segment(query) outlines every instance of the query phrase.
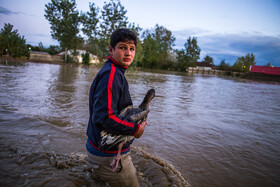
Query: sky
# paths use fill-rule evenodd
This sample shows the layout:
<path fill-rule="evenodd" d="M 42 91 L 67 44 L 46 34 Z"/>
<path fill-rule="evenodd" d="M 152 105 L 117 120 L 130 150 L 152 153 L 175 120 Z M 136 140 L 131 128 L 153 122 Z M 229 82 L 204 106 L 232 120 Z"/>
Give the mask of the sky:
<path fill-rule="evenodd" d="M 198 45 L 201 50 L 200 57 L 201 61 L 207 55 L 214 58 L 214 65 L 219 65 L 223 59 L 232 66 L 238 57 L 246 56 L 246 54 L 252 53 L 256 56 L 256 65 L 265 65 L 269 63 L 280 68 L 280 0 L 120 0 L 127 12 L 128 21 L 140 26 L 143 30 L 155 28 L 156 24 L 163 26 L 172 32 L 176 39 L 174 49 L 183 49 L 186 42 L 189 37 L 197 37 Z M 57 41 L 51 38 L 50 25 L 44 16 L 45 5 L 51 0 L 0 0 L 0 26 L 2 29 L 5 23 L 11 23 L 17 31 L 25 37 L 27 44 L 36 45 L 41 41 L 44 47 L 51 45 L 58 45 Z M 89 2 L 93 3 L 102 10 L 104 4 L 104 0 L 87 1 L 85 0 L 76 0 L 77 9 L 84 12 L 89 11 Z"/>

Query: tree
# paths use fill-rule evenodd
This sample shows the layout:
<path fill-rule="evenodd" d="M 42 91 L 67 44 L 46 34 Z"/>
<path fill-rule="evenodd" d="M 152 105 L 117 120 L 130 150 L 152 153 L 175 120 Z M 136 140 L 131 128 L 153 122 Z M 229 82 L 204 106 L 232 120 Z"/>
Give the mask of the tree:
<path fill-rule="evenodd" d="M 48 49 L 48 52 L 50 55 L 54 55 L 60 52 L 61 52 L 61 48 L 57 45 L 50 45 Z"/>
<path fill-rule="evenodd" d="M 233 70 L 236 71 L 240 71 L 249 72 L 250 66 L 251 66 L 256 64 L 255 59 L 255 57 L 253 53 L 249 53 L 244 57 L 245 56 L 240 57 L 239 56 L 237 60 L 232 67 Z"/>
<path fill-rule="evenodd" d="M 99 9 L 97 6 L 96 8 L 94 3 L 89 3 L 89 11 L 88 11 L 85 13 L 81 12 L 81 14 L 80 18 L 83 26 L 82 30 L 85 35 L 86 35 L 88 39 L 85 47 L 87 51 L 89 51 L 94 54 L 97 55 L 98 51 L 98 25 L 99 21 L 98 17 Z"/>
<path fill-rule="evenodd" d="M 200 57 L 199 58 L 200 54 L 200 50 L 201 51 L 198 45 L 197 44 L 197 38 L 195 37 L 191 38 L 190 36 L 189 38 L 185 44 L 186 54 L 188 64 L 186 65 L 191 66 L 195 66 L 195 64 Z"/>
<path fill-rule="evenodd" d="M 173 33 L 164 27 L 157 24 L 156 25 L 156 26 L 154 34 L 154 38 L 157 42 L 158 52 L 158 63 L 161 67 L 161 68 L 167 63 L 169 59 L 169 55 L 172 50 L 173 45 L 174 47 L 175 37 L 171 34 Z"/>
<path fill-rule="evenodd" d="M 228 71 L 230 69 L 230 65 L 224 61 L 226 60 L 224 58 L 220 63 L 219 68 L 220 70 L 224 70 Z"/>
<path fill-rule="evenodd" d="M 76 9 L 76 5 L 75 0 L 51 0 L 51 2 L 45 5 L 46 9 L 45 10 L 45 15 L 44 15 L 51 25 L 51 37 L 59 41 L 61 47 L 65 48 L 65 61 L 66 63 L 67 55 L 67 49 L 73 49 L 79 40 L 79 35 L 78 37 L 79 30 L 78 25 L 79 27 L 79 13 Z"/>
<path fill-rule="evenodd" d="M 30 44 L 30 49 L 33 51 L 43 52 L 47 52 L 48 50 L 45 48 L 44 47 L 41 41 L 40 43 L 39 41 L 38 46 L 31 46 Z"/>
<path fill-rule="evenodd" d="M 137 46 L 134 60 L 132 66 L 133 64 L 133 67 L 139 66 L 143 66 L 141 64 L 144 56 L 143 53 L 143 44 L 140 39 L 139 36 L 140 38 L 140 31 L 143 29 L 138 26 L 140 25 L 137 25 L 136 27 L 134 23 L 129 23 L 128 25 L 128 29 L 132 30 L 137 36 Z"/>
<path fill-rule="evenodd" d="M 143 52 L 143 45 L 139 38 L 137 38 L 137 44 L 134 60 L 132 65 L 134 66 L 132 67 L 141 66 L 143 65 L 141 64 L 143 60 L 144 55 Z"/>
<path fill-rule="evenodd" d="M 89 64 L 90 59 L 90 55 L 87 51 L 85 54 L 82 54 L 82 63 L 85 64 Z"/>
<path fill-rule="evenodd" d="M 199 58 L 200 53 L 200 49 L 198 45 L 197 44 L 197 38 L 194 37 L 194 38 L 189 37 L 189 38 L 185 44 L 184 45 L 185 49 L 177 50 L 176 50 L 177 68 L 181 70 L 182 71 L 189 67 L 194 67 L 195 65 L 195 64 L 200 57 Z"/>
<path fill-rule="evenodd" d="M 94 3 L 89 3 L 89 11 L 85 13 L 81 12 L 81 14 L 80 18 L 83 25 L 83 26 L 82 30 L 85 35 L 89 38 L 96 38 L 98 33 L 98 25 L 99 21 L 98 17 L 99 9 L 97 6 L 96 8 Z"/>
<path fill-rule="evenodd" d="M 186 66 L 188 62 L 187 61 L 186 53 L 184 49 L 180 49 L 182 50 L 177 50 L 175 51 L 176 55 L 176 57 L 177 63 L 176 68 L 181 71 L 185 71 L 187 67 L 188 66 Z"/>
<path fill-rule="evenodd" d="M 144 40 L 143 41 L 143 51 L 144 55 L 143 60 L 149 68 L 158 68 L 162 69 L 167 68 L 169 60 L 170 60 L 170 54 L 172 54 L 172 47 L 174 46 L 175 38 L 172 34 L 173 33 L 164 27 L 157 24 L 156 25 L 154 30 L 148 30 L 144 31 L 143 36 Z"/>
<path fill-rule="evenodd" d="M 10 56 L 16 57 L 27 56 L 29 55 L 29 53 L 24 36 L 20 36 L 18 32 L 18 30 L 13 30 L 13 25 L 5 23 L 3 28 L 1 29 L 0 36 L 0 55 L 7 54 Z"/>
<path fill-rule="evenodd" d="M 127 12 L 120 2 L 119 0 L 110 0 L 109 2 L 105 2 L 102 10 L 101 11 L 101 15 L 102 16 L 98 17 L 99 9 L 94 3 L 89 3 L 89 11 L 85 13 L 81 12 L 80 19 L 83 25 L 82 32 L 87 36 L 87 40 L 85 44 L 85 49 L 91 52 L 99 57 L 102 62 L 104 57 L 108 55 L 108 48 L 110 44 L 110 37 L 113 31 L 119 28 L 127 28 L 133 30 L 138 36 L 141 28 L 133 23 L 129 23 L 127 20 L 126 13 Z M 138 62 L 142 59 L 141 54 L 141 44 L 139 39 L 138 44 L 136 52 L 136 56 L 135 61 Z"/>
<path fill-rule="evenodd" d="M 98 56 L 102 58 L 108 54 L 108 47 L 110 44 L 110 37 L 113 31 L 119 28 L 126 28 L 128 24 L 126 13 L 127 12 L 120 2 L 119 0 L 109 0 L 111 1 L 107 3 L 105 1 L 104 4 L 102 11 L 101 9 L 101 20 L 100 27 L 98 35 L 99 35 L 98 46 Z"/>
<path fill-rule="evenodd" d="M 204 59 L 204 61 L 209 63 L 213 64 L 213 58 L 208 55 L 206 55 Z"/>
<path fill-rule="evenodd" d="M 143 41 L 143 60 L 142 67 L 151 68 L 151 69 L 155 67 L 157 60 L 158 55 L 157 50 L 157 45 L 158 45 L 156 41 L 152 36 L 152 34 L 148 31 L 146 30 L 144 33 L 144 35 L 146 35 Z"/>

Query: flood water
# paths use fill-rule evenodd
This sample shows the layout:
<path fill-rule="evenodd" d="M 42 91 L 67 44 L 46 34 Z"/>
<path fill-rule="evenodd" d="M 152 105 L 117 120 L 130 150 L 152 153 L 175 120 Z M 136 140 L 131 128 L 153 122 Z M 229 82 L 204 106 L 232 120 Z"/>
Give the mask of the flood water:
<path fill-rule="evenodd" d="M 134 105 L 139 105 L 148 89 L 152 88 L 156 89 L 156 96 L 150 105 L 150 113 L 144 135 L 134 141 L 131 153 L 141 186 L 280 186 L 280 83 L 256 81 L 237 78 L 198 74 L 190 75 L 184 73 L 145 71 L 137 71 L 128 69 L 126 75 Z M 89 114 L 88 109 L 88 96 L 91 83 L 100 68 L 90 66 L 62 65 L 54 64 L 32 63 L 19 63 L 1 62 L 0 67 L 0 164 L 0 186 L 105 186 L 93 178 L 91 169 L 87 165 L 87 156 L 85 147 L 87 122 Z"/>

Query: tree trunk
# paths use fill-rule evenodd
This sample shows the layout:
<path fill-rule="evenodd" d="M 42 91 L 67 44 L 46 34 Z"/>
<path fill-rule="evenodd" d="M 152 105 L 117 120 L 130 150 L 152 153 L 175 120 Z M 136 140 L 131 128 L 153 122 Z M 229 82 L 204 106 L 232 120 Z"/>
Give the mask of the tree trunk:
<path fill-rule="evenodd" d="M 65 49 L 65 63 L 67 63 L 67 46 Z"/>

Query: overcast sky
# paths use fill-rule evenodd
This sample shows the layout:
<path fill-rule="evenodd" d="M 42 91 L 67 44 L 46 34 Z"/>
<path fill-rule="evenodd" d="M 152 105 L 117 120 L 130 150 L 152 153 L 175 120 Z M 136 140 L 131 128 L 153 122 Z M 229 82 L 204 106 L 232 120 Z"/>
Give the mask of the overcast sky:
<path fill-rule="evenodd" d="M 244 56 L 248 53 L 253 52 L 256 57 L 257 65 L 264 65 L 271 61 L 274 66 L 280 67 L 280 1 L 276 0 L 175 0 L 121 0 L 122 5 L 126 8 L 129 22 L 133 22 L 145 30 L 154 28 L 156 24 L 163 26 L 172 32 L 176 38 L 175 49 L 182 49 L 189 36 L 193 37 L 197 37 L 199 47 L 201 48 L 200 58 L 202 59 L 207 55 L 214 57 L 214 64 L 218 65 L 223 59 L 232 65 L 239 57 Z M 50 26 L 44 15 L 45 5 L 51 0 L 0 0 L 0 26 L 2 29 L 5 23 L 11 23 L 20 34 L 25 36 L 27 43 L 37 46 L 40 41 L 46 48 L 50 45 L 56 45 L 59 43 L 52 39 L 50 33 Z M 78 10 L 85 12 L 89 10 L 89 2 L 93 2 L 101 9 L 104 4 L 104 0 L 91 1 L 81 0 L 76 0 Z"/>

